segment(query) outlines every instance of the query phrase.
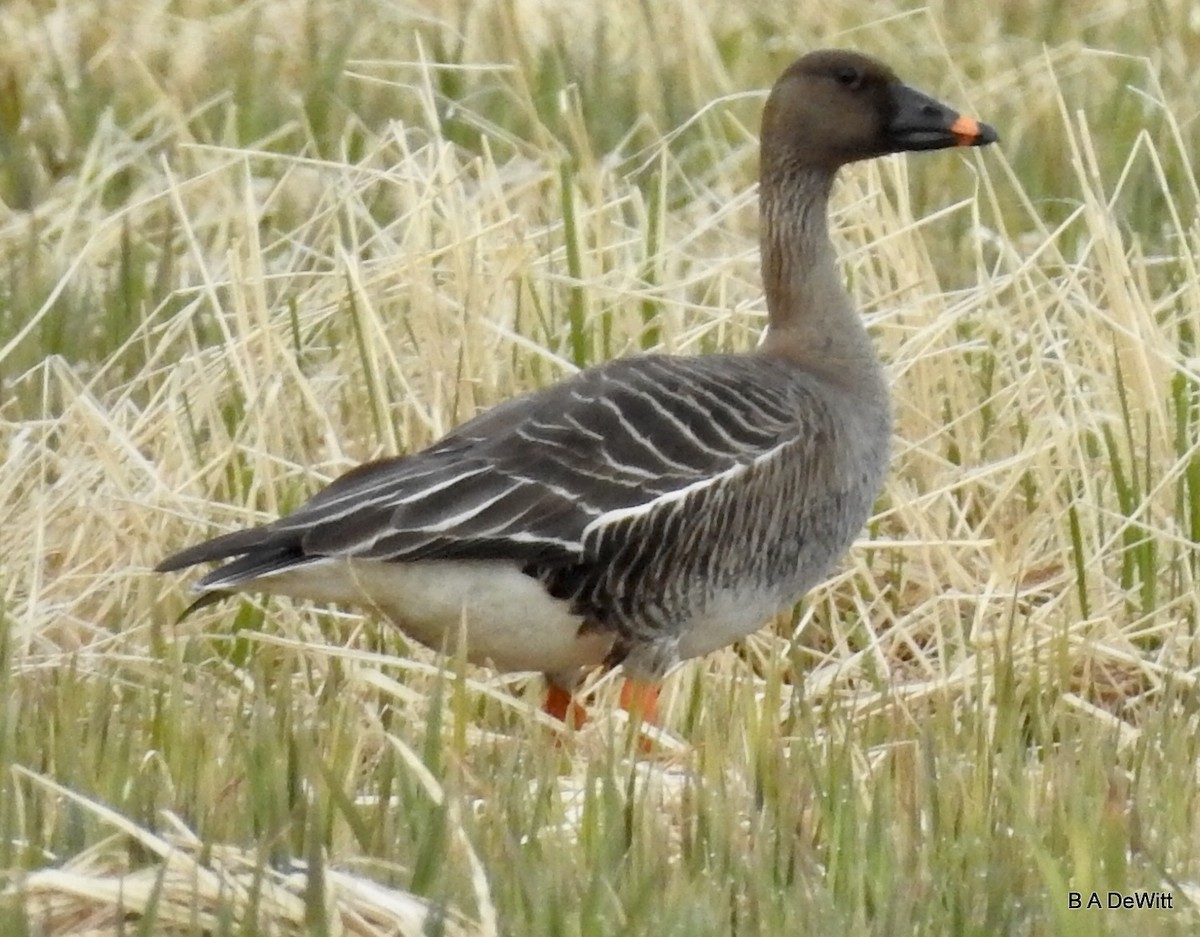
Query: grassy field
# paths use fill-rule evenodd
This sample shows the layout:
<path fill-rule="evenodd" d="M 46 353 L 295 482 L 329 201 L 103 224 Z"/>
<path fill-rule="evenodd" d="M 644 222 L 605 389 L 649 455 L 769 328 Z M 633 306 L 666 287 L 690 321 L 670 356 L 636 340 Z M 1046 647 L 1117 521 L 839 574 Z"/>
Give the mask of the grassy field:
<path fill-rule="evenodd" d="M 1200 19 L 1186 0 L 1075 5 L 1015 0 L 983 6 L 854 0 L 806 13 L 787 3 L 311 0 L 99 2 L 0 5 L 0 933 L 7 935 L 461 934 L 1182 935 L 1200 932 L 1200 274 L 1197 270 Z M 892 470 L 872 524 L 835 575 L 786 620 L 669 678 L 662 731 L 645 754 L 616 706 L 611 677 L 592 686 L 592 721 L 570 734 L 537 712 L 540 684 L 438 659 L 374 617 L 280 600 L 228 602 L 182 620 L 187 579 L 148 572 L 171 549 L 288 510 L 357 460 L 420 447 L 485 406 L 613 355 L 752 348 L 763 325 L 754 193 L 758 112 L 773 77 L 799 52 L 828 44 L 881 55 L 913 83 L 998 126 L 999 147 L 889 159 L 846 172 L 834 206 L 844 270 L 894 378 L 898 422 Z M 1170 897 L 1170 906 L 1109 909 L 1109 894 Z"/>

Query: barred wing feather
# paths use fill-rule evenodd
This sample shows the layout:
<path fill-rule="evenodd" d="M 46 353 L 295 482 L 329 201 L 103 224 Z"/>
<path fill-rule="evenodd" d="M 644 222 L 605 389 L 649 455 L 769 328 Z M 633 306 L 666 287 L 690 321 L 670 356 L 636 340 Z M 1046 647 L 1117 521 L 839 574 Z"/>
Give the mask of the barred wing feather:
<path fill-rule="evenodd" d="M 585 560 L 585 544 L 608 519 L 625 521 L 645 509 L 716 482 L 765 457 L 800 434 L 797 371 L 786 364 L 758 356 L 718 355 L 688 358 L 649 356 L 609 362 L 541 391 L 512 399 L 469 421 L 431 447 L 413 455 L 368 463 L 340 477 L 296 512 L 265 527 L 231 533 L 167 559 L 162 568 L 177 568 L 206 560 L 246 555 L 209 575 L 197 585 L 207 589 L 228 587 L 288 565 L 299 565 L 316 557 L 345 556 L 391 561 L 431 559 L 509 559 L 546 567 Z"/>

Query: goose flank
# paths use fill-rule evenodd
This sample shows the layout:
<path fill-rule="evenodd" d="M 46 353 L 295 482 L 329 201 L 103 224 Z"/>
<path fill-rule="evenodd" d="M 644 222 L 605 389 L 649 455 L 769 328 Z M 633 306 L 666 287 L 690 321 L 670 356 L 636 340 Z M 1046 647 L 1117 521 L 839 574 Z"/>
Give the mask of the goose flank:
<path fill-rule="evenodd" d="M 572 692 L 586 668 L 621 665 L 633 691 L 625 697 L 652 718 L 655 687 L 678 661 L 710 653 L 752 632 L 827 576 L 867 520 L 886 471 L 891 423 L 888 388 L 875 350 L 841 280 L 827 229 L 827 203 L 838 168 L 848 163 L 892 153 L 990 144 L 996 131 L 903 84 L 886 65 L 857 53 L 827 49 L 805 55 L 784 71 L 767 98 L 762 121 L 759 195 L 763 283 L 769 319 L 764 341 L 754 353 L 693 356 L 648 355 L 612 361 L 486 410 L 423 451 L 362 465 L 339 478 L 292 514 L 260 527 L 228 533 L 171 555 L 156 567 L 161 573 L 213 561 L 227 561 L 194 583 L 201 603 L 237 591 L 259 592 L 372 608 L 426 646 L 449 651 L 463 634 L 467 659 L 503 670 L 545 672 L 551 685 L 547 709 L 564 716 Z"/>

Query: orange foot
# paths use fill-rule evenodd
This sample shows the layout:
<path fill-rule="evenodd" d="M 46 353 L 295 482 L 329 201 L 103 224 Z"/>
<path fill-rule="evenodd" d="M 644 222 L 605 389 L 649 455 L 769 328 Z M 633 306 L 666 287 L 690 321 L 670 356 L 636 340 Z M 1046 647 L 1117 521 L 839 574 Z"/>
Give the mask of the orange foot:
<path fill-rule="evenodd" d="M 643 683 L 627 679 L 623 682 L 620 695 L 620 706 L 629 713 L 631 725 L 638 731 L 637 748 L 642 754 L 650 754 L 656 752 L 656 738 L 640 731 L 641 726 L 651 726 L 658 727 L 658 702 L 659 688 L 656 684 Z"/>
<path fill-rule="evenodd" d="M 543 705 L 543 711 L 572 728 L 577 729 L 583 726 L 587 719 L 586 712 L 583 706 L 576 702 L 572 694 L 554 684 L 550 684 Z"/>
<path fill-rule="evenodd" d="M 630 716 L 634 724 L 658 725 L 658 705 L 659 686 L 625 679 L 620 690 L 619 704 Z M 586 709 L 576 701 L 572 695 L 557 685 L 550 684 L 543 705 L 543 711 L 572 728 L 578 729 L 587 722 Z M 653 739 L 643 735 L 639 738 L 638 746 L 644 753 L 654 750 Z"/>
<path fill-rule="evenodd" d="M 626 679 L 622 685 L 620 695 L 620 706 L 636 718 L 640 718 L 642 722 L 658 726 L 658 715 L 657 708 L 659 689 L 657 685 Z"/>

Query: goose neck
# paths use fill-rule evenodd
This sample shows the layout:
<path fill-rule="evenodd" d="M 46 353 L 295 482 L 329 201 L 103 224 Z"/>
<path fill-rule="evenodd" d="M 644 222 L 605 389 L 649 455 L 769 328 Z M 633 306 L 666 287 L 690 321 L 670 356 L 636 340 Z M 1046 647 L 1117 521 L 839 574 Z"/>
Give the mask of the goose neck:
<path fill-rule="evenodd" d="M 762 351 L 810 364 L 814 362 L 860 370 L 876 362 L 875 354 L 843 284 L 828 231 L 828 204 L 835 173 L 822 167 L 794 166 L 766 166 L 760 181 L 760 215 L 763 282 L 768 314 L 768 332 Z"/>

